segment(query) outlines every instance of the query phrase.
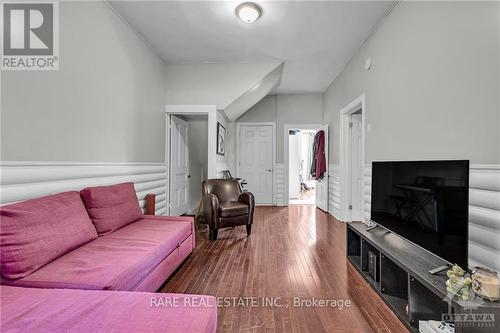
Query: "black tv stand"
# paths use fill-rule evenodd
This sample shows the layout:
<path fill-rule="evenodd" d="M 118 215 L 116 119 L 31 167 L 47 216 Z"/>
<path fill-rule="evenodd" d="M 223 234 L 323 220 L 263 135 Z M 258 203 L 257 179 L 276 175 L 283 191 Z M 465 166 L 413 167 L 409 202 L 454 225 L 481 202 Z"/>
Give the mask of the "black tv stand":
<path fill-rule="evenodd" d="M 473 332 L 484 333 L 497 332 L 500 325 L 500 302 L 492 302 L 482 299 L 477 302 L 464 301 L 449 294 L 446 289 L 445 282 L 448 278 L 443 271 L 449 266 L 432 275 L 428 273 L 437 267 L 448 265 L 448 263 L 399 236 L 381 227 L 368 230 L 365 224 L 358 222 L 347 223 L 346 255 L 348 260 L 380 296 L 401 321 L 406 325 L 411 332 L 418 332 L 419 320 L 443 320 L 443 316 L 451 315 L 451 319 L 460 314 L 481 313 L 494 314 L 495 321 L 491 327 L 483 323 L 468 325 L 455 321 L 455 333 Z M 371 276 L 368 271 L 368 258 L 370 252 L 378 257 L 378 268 L 375 276 Z M 471 310 L 471 303 L 477 308 Z"/>
<path fill-rule="evenodd" d="M 450 265 L 443 265 L 438 267 L 437 267 L 428 271 L 429 274 L 434 275 L 446 270 L 448 270 L 450 267 Z"/>

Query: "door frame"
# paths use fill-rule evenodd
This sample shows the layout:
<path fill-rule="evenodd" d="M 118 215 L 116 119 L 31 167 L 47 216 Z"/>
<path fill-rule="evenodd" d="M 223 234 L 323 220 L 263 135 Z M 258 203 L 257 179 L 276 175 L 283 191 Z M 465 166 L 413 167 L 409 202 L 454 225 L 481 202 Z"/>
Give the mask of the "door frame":
<path fill-rule="evenodd" d="M 237 140 L 236 145 L 237 149 L 236 150 L 236 177 L 239 177 L 240 165 L 240 160 L 241 128 L 243 126 L 272 126 L 272 167 L 272 205 L 276 205 L 276 199 L 275 180 L 276 148 L 276 122 L 236 122 L 236 134 Z"/>
<path fill-rule="evenodd" d="M 349 206 L 352 191 L 351 184 L 351 172 L 350 167 L 351 141 L 349 136 L 350 132 L 349 127 L 349 119 L 351 115 L 361 109 L 362 134 L 362 154 L 361 163 L 364 171 L 365 161 L 365 146 L 366 142 L 365 129 L 366 111 L 365 94 L 363 93 L 340 111 L 340 153 L 339 157 L 340 165 L 340 209 L 342 222 L 352 222 L 352 215 Z M 364 202 L 364 198 L 365 178 L 363 173 L 362 178 L 362 190 L 360 194 L 362 197 L 362 202 Z M 364 207 L 362 207 L 362 215 L 364 218 Z"/>
<path fill-rule="evenodd" d="M 323 124 L 312 124 L 284 124 L 284 130 L 283 134 L 284 142 L 284 164 L 285 192 L 284 190 L 286 204 L 288 207 L 289 203 L 289 186 L 288 188 L 289 180 L 289 142 L 288 138 L 289 134 L 289 130 L 294 128 L 308 130 L 317 130 L 323 126 Z M 329 152 L 325 151 L 325 157 L 328 161 L 328 153 Z M 327 168 L 328 170 L 328 165 Z"/>
<path fill-rule="evenodd" d="M 171 167 L 170 163 L 171 153 L 171 144 L 170 140 L 171 130 L 171 115 L 181 116 L 184 115 L 203 115 L 208 117 L 208 134 L 207 139 L 208 141 L 207 163 L 207 178 L 216 178 L 216 138 L 217 116 L 216 105 L 165 105 L 165 151 L 166 177 L 166 215 L 170 215 L 170 209 L 171 205 L 170 198 Z"/>

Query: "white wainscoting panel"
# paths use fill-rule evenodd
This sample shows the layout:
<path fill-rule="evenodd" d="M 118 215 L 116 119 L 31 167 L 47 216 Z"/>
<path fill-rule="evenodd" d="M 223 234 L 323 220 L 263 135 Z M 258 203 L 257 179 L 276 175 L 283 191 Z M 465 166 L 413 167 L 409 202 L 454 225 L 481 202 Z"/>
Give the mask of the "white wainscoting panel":
<path fill-rule="evenodd" d="M 371 164 L 367 164 L 364 168 L 363 173 L 364 188 L 363 192 L 364 198 L 363 203 L 364 201 L 364 218 L 363 222 L 368 225 L 371 218 L 371 177 L 372 171 Z"/>
<path fill-rule="evenodd" d="M 471 165 L 470 175 L 469 208 L 469 267 L 486 266 L 494 269 L 500 272 L 500 165 Z"/>
<path fill-rule="evenodd" d="M 143 209 L 145 204 L 144 198 L 146 194 L 151 193 L 156 194 L 156 215 L 165 215 L 166 209 L 167 169 L 165 163 L 74 163 L 56 162 L 52 163 L 42 162 L 1 162 L 0 167 L 0 204 L 2 205 L 66 191 L 79 190 L 89 186 L 109 185 L 125 182 L 134 182 L 136 193 L 140 204 Z"/>
<path fill-rule="evenodd" d="M 285 198 L 286 193 L 285 184 L 285 167 L 284 163 L 275 163 L 274 168 L 274 188 L 275 204 L 278 206 L 285 206 L 289 203 L 286 197 Z"/>
<path fill-rule="evenodd" d="M 341 221 L 340 198 L 340 166 L 338 165 L 330 164 L 329 167 L 329 213 Z"/>
<path fill-rule="evenodd" d="M 469 267 L 479 266 L 488 267 L 500 272 L 500 165 L 478 165 L 470 164 L 470 170 L 469 181 L 470 185 L 469 196 Z M 371 189 L 371 163 L 365 166 L 364 178 L 365 182 L 365 215 L 366 221 L 370 221 Z"/>

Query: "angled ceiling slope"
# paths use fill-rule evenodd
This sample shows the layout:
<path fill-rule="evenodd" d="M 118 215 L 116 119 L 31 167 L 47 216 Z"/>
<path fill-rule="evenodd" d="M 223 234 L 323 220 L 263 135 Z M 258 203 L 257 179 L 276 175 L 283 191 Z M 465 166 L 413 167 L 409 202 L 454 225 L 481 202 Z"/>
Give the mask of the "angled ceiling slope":
<path fill-rule="evenodd" d="M 231 103 L 228 107 L 223 110 L 226 115 L 231 121 L 235 121 L 237 119 L 273 90 L 281 82 L 283 70 L 283 64 L 280 64 L 251 88 Z"/>
<path fill-rule="evenodd" d="M 174 105 L 190 104 L 209 105 L 216 105 L 217 109 L 225 112 L 227 116 L 231 121 L 235 120 L 280 83 L 283 69 L 282 63 L 276 62 L 268 62 L 266 63 L 242 63 L 220 64 L 212 63 L 190 64 L 172 64 L 166 66 L 166 103 Z"/>

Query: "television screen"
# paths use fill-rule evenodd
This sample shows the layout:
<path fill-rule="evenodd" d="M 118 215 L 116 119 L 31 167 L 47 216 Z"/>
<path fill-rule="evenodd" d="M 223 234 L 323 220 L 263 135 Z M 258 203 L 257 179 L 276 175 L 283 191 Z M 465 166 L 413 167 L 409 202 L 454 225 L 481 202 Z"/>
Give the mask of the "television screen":
<path fill-rule="evenodd" d="M 450 160 L 446 161 L 408 161 L 386 162 L 372 162 L 372 185 L 371 218 L 374 222 L 392 231 L 449 262 L 467 269 L 468 257 L 468 200 L 469 178 L 469 160 Z"/>

